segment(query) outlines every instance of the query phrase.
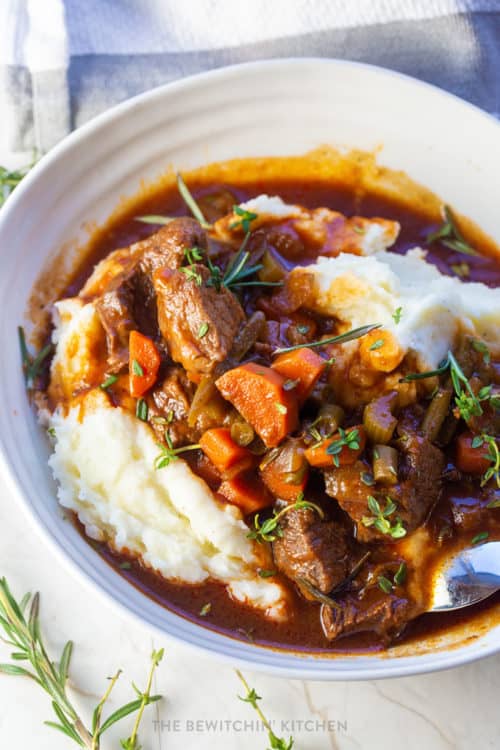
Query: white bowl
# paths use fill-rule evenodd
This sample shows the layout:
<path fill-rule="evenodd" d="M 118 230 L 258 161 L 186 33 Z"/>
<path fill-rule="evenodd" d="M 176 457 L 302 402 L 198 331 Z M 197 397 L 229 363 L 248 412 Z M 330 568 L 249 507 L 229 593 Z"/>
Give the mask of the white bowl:
<path fill-rule="evenodd" d="M 134 195 L 142 178 L 154 179 L 171 163 L 181 170 L 232 157 L 298 154 L 325 143 L 369 150 L 382 145 L 379 161 L 386 166 L 401 169 L 445 199 L 499 241 L 498 178 L 500 171 L 500 125 L 492 118 L 468 104 L 433 87 L 386 70 L 348 62 L 306 59 L 262 62 L 223 69 L 189 78 L 149 92 L 110 110 L 69 136 L 37 165 L 1 211 L 0 222 L 2 376 L 0 383 L 0 440 L 3 465 L 16 501 L 26 509 L 45 538 L 84 582 L 155 631 L 251 669 L 261 669 L 284 676 L 314 679 L 369 679 L 412 674 L 455 666 L 493 653 L 500 649 L 500 625 L 452 649 L 444 638 L 433 653 L 429 648 L 397 651 L 398 656 L 368 655 L 329 658 L 278 651 L 237 641 L 183 619 L 145 597 L 105 563 L 62 516 L 56 503 L 54 485 L 47 466 L 48 446 L 28 404 L 21 373 L 16 326 L 23 322 L 30 291 L 43 266 L 64 244 L 87 240 L 86 222 L 103 222 L 123 195 Z"/>

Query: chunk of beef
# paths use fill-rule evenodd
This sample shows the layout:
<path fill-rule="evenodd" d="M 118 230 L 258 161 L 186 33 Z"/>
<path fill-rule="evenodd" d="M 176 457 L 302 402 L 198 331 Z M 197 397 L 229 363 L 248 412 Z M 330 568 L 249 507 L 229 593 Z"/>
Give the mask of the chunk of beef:
<path fill-rule="evenodd" d="M 223 286 L 218 292 L 214 287 L 206 285 L 211 273 L 204 265 L 195 264 L 189 267 L 189 274 L 164 268 L 157 271 L 154 275 L 154 284 L 157 296 L 158 318 L 159 326 L 173 360 L 180 363 L 190 374 L 198 376 L 212 372 L 217 363 L 222 362 L 230 351 L 237 333 L 245 318 L 242 308 L 234 295 Z"/>
<path fill-rule="evenodd" d="M 97 298 L 95 305 L 106 334 L 109 370 L 113 372 L 118 371 L 124 367 L 128 360 L 128 343 L 130 331 L 138 328 L 134 313 L 137 278 L 137 271 L 135 267 L 113 277 L 106 290 Z"/>
<path fill-rule="evenodd" d="M 397 509 L 388 519 L 392 525 L 400 517 L 407 532 L 411 532 L 423 522 L 439 498 L 442 484 L 441 477 L 445 463 L 443 453 L 428 440 L 407 428 L 403 434 L 400 448 L 400 458 L 398 474 L 399 483 L 390 489 L 367 486 L 359 478 L 365 467 L 360 461 L 353 465 L 335 468 L 324 472 L 326 493 L 337 500 L 342 509 L 346 511 L 356 524 L 358 541 L 365 542 L 376 539 L 390 542 L 391 536 L 381 532 L 374 526 L 366 526 L 361 519 L 371 516 L 368 506 L 368 499 L 371 494 L 378 500 L 382 510 L 385 506 L 387 495 L 398 505 Z"/>
<path fill-rule="evenodd" d="M 343 527 L 332 521 L 322 521 L 313 509 L 299 509 L 290 511 L 284 515 L 280 524 L 283 534 L 273 542 L 273 554 L 276 566 L 290 578 L 294 580 L 303 578 L 324 593 L 328 593 L 347 576 L 349 559 L 346 533 Z"/>
<path fill-rule="evenodd" d="M 185 249 L 195 246 L 206 248 L 206 236 L 198 222 L 188 217 L 182 217 L 173 221 L 146 239 L 134 244 L 128 251 L 123 250 L 117 251 L 99 264 L 84 290 L 99 289 L 95 305 L 106 333 L 108 352 L 109 371 L 117 371 L 123 368 L 128 360 L 128 340 L 130 331 L 136 329 L 149 336 L 158 338 L 158 330 L 156 297 L 152 279 L 152 275 L 157 268 L 167 267 L 175 269 L 181 266 L 185 256 Z"/>
<path fill-rule="evenodd" d="M 188 217 L 181 217 L 174 220 L 149 237 L 135 244 L 132 249 L 140 255 L 139 263 L 142 271 L 150 277 L 159 268 L 167 267 L 173 269 L 179 269 L 185 260 L 185 250 L 195 247 L 206 249 L 207 245 L 206 233 L 195 219 Z"/>
<path fill-rule="evenodd" d="M 488 528 L 490 521 L 499 518 L 500 510 L 494 506 L 500 502 L 500 490 L 493 484 L 483 488 L 478 488 L 477 484 L 470 482 L 463 481 L 461 485 L 449 493 L 448 501 L 451 511 L 454 526 L 460 531 L 470 533 L 482 531 Z"/>
<path fill-rule="evenodd" d="M 173 366 L 168 369 L 165 377 L 161 383 L 153 389 L 148 399 L 150 423 L 160 440 L 164 439 L 166 428 L 175 446 L 198 441 L 199 432 L 188 425 L 188 415 L 193 394 L 193 387 L 181 367 Z"/>
<path fill-rule="evenodd" d="M 375 632 L 380 640 L 386 645 L 399 635 L 410 620 L 418 614 L 415 606 L 407 599 L 398 597 L 394 594 L 386 594 L 375 587 L 371 587 L 362 597 L 348 595 L 338 600 L 339 609 L 323 604 L 321 609 L 320 618 L 325 635 L 330 641 L 342 636 L 367 631 Z"/>

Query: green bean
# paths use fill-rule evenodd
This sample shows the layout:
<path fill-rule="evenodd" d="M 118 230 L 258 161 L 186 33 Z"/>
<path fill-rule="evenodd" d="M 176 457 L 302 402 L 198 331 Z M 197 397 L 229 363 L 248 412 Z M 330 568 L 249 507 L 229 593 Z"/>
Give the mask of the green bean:
<path fill-rule="evenodd" d="M 398 395 L 396 391 L 391 391 L 371 401 L 365 408 L 363 416 L 363 424 L 368 438 L 372 443 L 379 444 L 387 444 L 392 438 L 397 424 L 397 420 L 392 413 L 396 406 L 398 401 Z"/>
<path fill-rule="evenodd" d="M 254 439 L 255 433 L 252 426 L 248 423 L 244 421 L 235 421 L 231 426 L 230 430 L 232 439 L 239 445 L 243 447 L 250 445 Z"/>
<path fill-rule="evenodd" d="M 452 391 L 448 389 L 439 388 L 430 403 L 423 419 L 421 428 L 423 433 L 431 442 L 437 439 L 446 418 L 448 414 L 452 396 Z"/>
<path fill-rule="evenodd" d="M 398 481 L 398 462 L 399 456 L 398 452 L 395 448 L 385 445 L 375 445 L 373 452 L 373 474 L 375 481 L 387 485 L 395 485 Z"/>

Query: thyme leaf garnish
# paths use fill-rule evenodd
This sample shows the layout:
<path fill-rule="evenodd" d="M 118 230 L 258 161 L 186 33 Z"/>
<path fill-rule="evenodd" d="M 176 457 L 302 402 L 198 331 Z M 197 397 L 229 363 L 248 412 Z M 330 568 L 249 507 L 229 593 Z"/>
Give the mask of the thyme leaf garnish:
<path fill-rule="evenodd" d="M 367 502 L 370 511 L 372 515 L 362 517 L 361 522 L 365 527 L 374 527 L 382 534 L 390 536 L 395 539 L 398 539 L 406 536 L 407 532 L 402 523 L 401 518 L 396 518 L 394 524 L 391 524 L 389 518 L 394 514 L 397 509 L 396 503 L 389 497 L 386 498 L 386 503 L 385 508 L 381 508 L 380 504 L 375 497 L 370 495 Z"/>
<path fill-rule="evenodd" d="M 287 505 L 279 511 L 273 510 L 273 516 L 267 519 L 261 524 L 259 518 L 259 513 L 254 516 L 254 529 L 247 534 L 247 538 L 255 540 L 259 542 L 272 542 L 281 537 L 283 533 L 278 523 L 284 515 L 292 510 L 305 509 L 310 509 L 315 510 L 322 519 L 324 518 L 323 510 L 316 504 L 303 499 L 303 493 L 300 493 L 297 501 L 291 504 Z"/>
<path fill-rule="evenodd" d="M 178 459 L 179 455 L 185 452 L 200 449 L 200 444 L 192 444 L 175 448 L 174 449 L 172 440 L 168 430 L 165 430 L 165 437 L 166 445 L 158 442 L 157 445 L 160 449 L 160 454 L 154 459 L 154 468 L 157 470 L 167 467 L 172 462 Z"/>

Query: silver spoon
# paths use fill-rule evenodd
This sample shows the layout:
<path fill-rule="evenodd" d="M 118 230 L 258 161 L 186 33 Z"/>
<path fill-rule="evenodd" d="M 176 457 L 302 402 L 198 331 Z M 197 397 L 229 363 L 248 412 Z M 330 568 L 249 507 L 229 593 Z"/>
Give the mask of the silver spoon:
<path fill-rule="evenodd" d="M 439 569 L 435 577 L 428 611 L 433 612 L 444 611 L 462 608 L 476 603 L 490 596 L 500 589 L 500 541 L 487 543 L 463 550 Z"/>

